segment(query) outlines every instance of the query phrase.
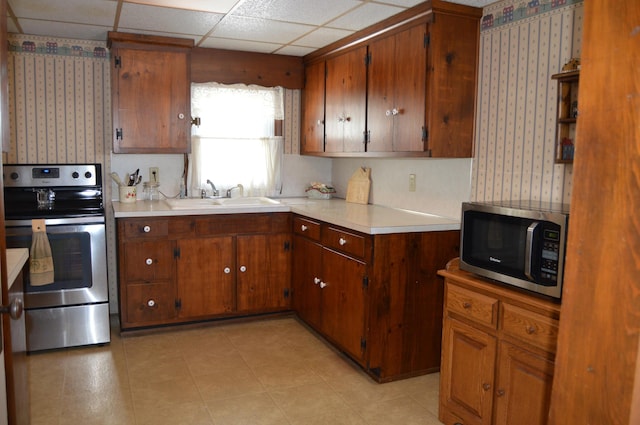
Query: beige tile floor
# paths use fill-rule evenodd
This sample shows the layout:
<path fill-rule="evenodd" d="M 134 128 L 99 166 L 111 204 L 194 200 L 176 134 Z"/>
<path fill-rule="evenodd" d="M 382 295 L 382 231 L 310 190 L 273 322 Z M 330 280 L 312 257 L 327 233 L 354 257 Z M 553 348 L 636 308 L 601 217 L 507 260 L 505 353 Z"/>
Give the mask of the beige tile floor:
<path fill-rule="evenodd" d="M 104 347 L 89 347 L 33 354 L 28 357 L 29 364 L 31 403 L 31 424 L 36 425 L 80 424 L 155 425 L 384 425 L 400 424 L 440 425 L 437 419 L 438 373 L 384 384 L 377 384 L 354 365 L 293 317 L 277 319 L 176 330 L 150 335 L 121 338 L 115 328 L 112 332 L 112 342 Z"/>

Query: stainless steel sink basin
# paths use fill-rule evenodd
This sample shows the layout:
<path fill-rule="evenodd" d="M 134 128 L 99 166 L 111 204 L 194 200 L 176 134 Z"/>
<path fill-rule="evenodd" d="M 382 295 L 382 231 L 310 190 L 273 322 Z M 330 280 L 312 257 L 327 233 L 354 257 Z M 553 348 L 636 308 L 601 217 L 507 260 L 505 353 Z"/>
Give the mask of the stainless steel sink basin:
<path fill-rule="evenodd" d="M 170 199 L 164 200 L 172 210 L 186 209 L 206 209 L 230 207 L 248 207 L 261 206 L 280 205 L 280 202 L 264 197 L 241 197 L 237 198 L 208 198 L 202 199 L 198 198 Z"/>

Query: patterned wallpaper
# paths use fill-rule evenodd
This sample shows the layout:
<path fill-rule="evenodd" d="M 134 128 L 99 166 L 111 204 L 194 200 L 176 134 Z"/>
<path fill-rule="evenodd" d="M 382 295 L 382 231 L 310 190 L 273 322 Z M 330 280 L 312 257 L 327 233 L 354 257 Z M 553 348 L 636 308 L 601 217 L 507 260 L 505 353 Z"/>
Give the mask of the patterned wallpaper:
<path fill-rule="evenodd" d="M 9 61 L 8 65 L 11 148 L 6 158 L 7 162 L 32 163 L 74 163 L 91 162 L 104 163 L 109 158 L 111 126 L 109 64 L 105 43 L 75 40 L 53 40 L 36 36 L 25 36 L 9 34 Z"/>
<path fill-rule="evenodd" d="M 476 126 L 476 141 L 472 175 L 472 199 L 482 201 L 510 199 L 526 199 L 570 203 L 573 165 L 554 164 L 554 149 L 557 82 L 549 77 L 561 70 L 562 66 L 573 57 L 580 57 L 582 32 L 583 0 L 535 0 L 527 2 L 509 0 L 497 3 L 484 9 L 479 51 L 480 57 Z"/>

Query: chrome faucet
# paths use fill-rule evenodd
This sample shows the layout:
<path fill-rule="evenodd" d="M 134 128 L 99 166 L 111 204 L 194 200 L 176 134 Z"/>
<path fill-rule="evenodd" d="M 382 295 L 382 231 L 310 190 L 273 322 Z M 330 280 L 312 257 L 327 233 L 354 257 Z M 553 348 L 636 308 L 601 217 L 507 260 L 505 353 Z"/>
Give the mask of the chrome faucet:
<path fill-rule="evenodd" d="M 211 180 L 207 179 L 206 183 L 210 185 L 212 189 L 212 196 L 215 197 L 219 196 L 219 192 L 216 188 L 214 184 Z"/>
<path fill-rule="evenodd" d="M 229 197 L 230 199 L 232 191 L 237 188 L 238 190 L 239 188 L 240 197 L 244 196 L 243 195 L 243 186 L 242 184 L 238 184 L 238 185 L 231 188 L 227 190 L 226 194 L 228 199 Z"/>

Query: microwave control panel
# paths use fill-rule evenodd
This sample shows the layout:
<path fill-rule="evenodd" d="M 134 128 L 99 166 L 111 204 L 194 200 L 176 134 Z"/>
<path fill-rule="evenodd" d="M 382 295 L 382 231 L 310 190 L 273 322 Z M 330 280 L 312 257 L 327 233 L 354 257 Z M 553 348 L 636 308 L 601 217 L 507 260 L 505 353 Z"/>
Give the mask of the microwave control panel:
<path fill-rule="evenodd" d="M 557 284 L 558 278 L 558 273 L 560 250 L 560 231 L 549 229 L 544 229 L 543 232 L 542 249 L 541 254 L 540 275 L 544 283 L 551 285 Z"/>

